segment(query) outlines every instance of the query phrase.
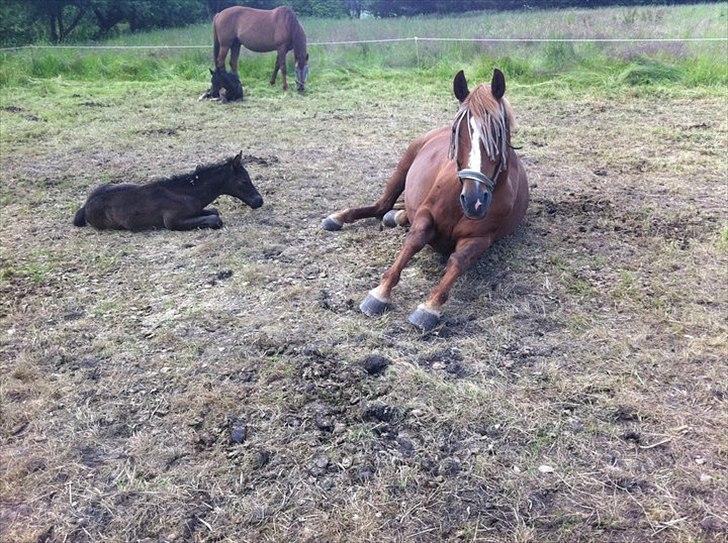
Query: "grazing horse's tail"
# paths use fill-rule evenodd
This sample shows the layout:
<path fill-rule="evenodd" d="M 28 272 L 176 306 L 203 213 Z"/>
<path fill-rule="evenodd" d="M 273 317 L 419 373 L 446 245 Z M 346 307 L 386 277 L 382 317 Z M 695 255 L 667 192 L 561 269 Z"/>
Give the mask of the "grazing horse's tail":
<path fill-rule="evenodd" d="M 216 22 L 213 18 L 213 62 L 215 67 L 217 67 L 218 57 L 220 50 L 220 44 L 217 33 L 216 26 Z"/>
<path fill-rule="evenodd" d="M 73 222 L 74 226 L 78 227 L 82 227 L 87 224 L 86 220 L 85 209 L 85 204 L 77 211 L 74 217 Z"/>

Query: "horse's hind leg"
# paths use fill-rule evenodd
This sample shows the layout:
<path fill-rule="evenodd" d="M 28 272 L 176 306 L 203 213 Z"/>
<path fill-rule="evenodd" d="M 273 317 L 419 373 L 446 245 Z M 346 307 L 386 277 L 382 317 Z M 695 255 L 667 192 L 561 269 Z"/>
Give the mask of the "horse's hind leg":
<path fill-rule="evenodd" d="M 348 208 L 329 215 L 322 223 L 322 228 L 331 231 L 340 230 L 344 224 L 351 223 L 363 218 L 376 217 L 382 218 L 386 213 L 392 209 L 395 203 L 404 190 L 407 173 L 423 142 L 419 140 L 410 145 L 388 181 L 382 195 L 373 205 L 354 208 Z"/>
<path fill-rule="evenodd" d="M 221 68 L 225 71 L 225 61 L 229 50 L 229 46 L 227 45 L 220 44 L 219 52 L 215 60 L 216 68 Z"/>
<path fill-rule="evenodd" d="M 273 72 L 270 81 L 271 86 L 275 85 L 277 74 L 280 69 L 281 65 L 281 52 L 282 51 L 278 50 L 275 61 Z M 283 55 L 283 62 L 285 65 L 285 52 Z"/>
<path fill-rule="evenodd" d="M 238 73 L 238 65 L 241 46 L 240 42 L 236 40 L 232 45 L 230 51 L 230 67 L 232 72 L 236 74 Z"/>
<path fill-rule="evenodd" d="M 286 59 L 287 53 L 287 49 L 285 46 L 279 50 L 278 55 L 279 62 L 279 66 L 283 83 L 282 87 L 284 91 L 288 91 L 287 74 Z"/>

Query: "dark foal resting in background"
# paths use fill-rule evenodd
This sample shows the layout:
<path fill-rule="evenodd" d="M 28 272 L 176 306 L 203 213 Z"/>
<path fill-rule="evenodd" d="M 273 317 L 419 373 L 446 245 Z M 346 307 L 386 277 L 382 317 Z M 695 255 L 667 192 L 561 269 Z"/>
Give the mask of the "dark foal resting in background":
<path fill-rule="evenodd" d="M 254 52 L 278 51 L 270 84 L 274 86 L 279 69 L 283 79 L 283 89 L 288 90 L 286 60 L 287 51 L 294 50 L 297 89 L 303 93 L 308 75 L 308 56 L 305 32 L 292 9 L 283 5 L 269 11 L 240 6 L 232 6 L 216 14 L 213 20 L 214 52 L 214 60 L 216 68 L 224 70 L 228 50 L 230 54 L 230 68 L 233 73 L 237 74 L 239 57 L 241 45 Z"/>
<path fill-rule="evenodd" d="M 224 102 L 236 101 L 244 99 L 244 93 L 242 85 L 238 75 L 234 73 L 225 71 L 224 69 L 218 68 L 214 70 L 210 70 L 211 78 L 211 88 L 199 97 L 200 100 L 207 99 L 219 99 Z"/>
<path fill-rule="evenodd" d="M 325 230 L 338 230 L 345 224 L 367 217 L 385 217 L 385 224 L 411 224 L 404 246 L 393 264 L 384 275 L 378 287 L 371 291 L 359 308 L 369 316 L 379 315 L 390 307 L 390 295 L 400 278 L 401 272 L 415 254 L 428 244 L 441 253 L 449 256 L 444 276 L 425 302 L 410 315 L 409 322 L 425 330 L 431 330 L 439 321 L 441 310 L 455 281 L 499 238 L 512 233 L 525 214 L 529 199 L 526 173 L 510 143 L 510 129 L 513 124 L 511 107 L 503 96 L 505 92 L 505 77 L 496 69 L 490 85 L 479 85 L 471 93 L 461 70 L 453 81 L 454 92 L 460 103 L 460 108 L 452 124 L 432 131 L 414 141 L 408 148 L 387 184 L 383 195 L 374 205 L 343 210 L 327 217 L 322 224 Z M 405 210 L 391 211 L 401 192 L 405 192 Z"/>
<path fill-rule="evenodd" d="M 155 228 L 166 228 L 172 230 L 188 230 L 200 228 L 221 228 L 222 222 L 216 209 L 204 209 L 219 196 L 225 194 L 239 199 L 254 209 L 263 205 L 263 199 L 252 183 L 249 175 L 242 163 L 242 152 L 233 158 L 211 165 L 199 166 L 192 172 L 143 185 L 131 184 L 104 185 L 95 189 L 81 208 L 76 212 L 73 223 L 79 227 L 89 224 L 99 229 L 121 229 L 138 231 Z"/>

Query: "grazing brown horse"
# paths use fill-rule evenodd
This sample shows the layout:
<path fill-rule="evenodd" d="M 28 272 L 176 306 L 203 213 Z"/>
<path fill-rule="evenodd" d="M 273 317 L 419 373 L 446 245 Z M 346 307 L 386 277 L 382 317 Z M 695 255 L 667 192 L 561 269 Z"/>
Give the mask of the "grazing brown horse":
<path fill-rule="evenodd" d="M 214 51 L 214 61 L 217 69 L 225 69 L 225 61 L 229 50 L 231 72 L 237 74 L 240 49 L 241 45 L 254 52 L 262 52 L 277 51 L 277 57 L 269 84 L 274 85 L 278 71 L 282 74 L 284 91 L 288 89 L 286 63 L 286 54 L 293 48 L 296 67 L 296 81 L 298 90 L 302 92 L 305 88 L 305 83 L 308 76 L 308 58 L 306 36 L 293 10 L 286 6 L 278 7 L 272 10 L 263 10 L 239 6 L 233 6 L 219 12 L 213 19 Z"/>
<path fill-rule="evenodd" d="M 138 231 L 154 228 L 165 228 L 173 230 L 189 230 L 201 228 L 221 228 L 223 223 L 216 209 L 206 207 L 222 194 L 230 195 L 241 200 L 252 208 L 259 208 L 263 203 L 263 199 L 252 183 L 248 173 L 242 163 L 242 152 L 233 158 L 207 166 L 199 166 L 192 172 L 142 185 L 128 183 L 103 185 L 95 189 L 89 196 L 85 204 L 75 214 L 73 225 L 80 227 L 89 224 L 99 229 L 120 229 Z"/>
<path fill-rule="evenodd" d="M 428 244 L 441 253 L 449 256 L 444 275 L 425 301 L 408 317 L 411 323 L 428 332 L 438 324 L 443 306 L 455 281 L 499 238 L 512 233 L 525 214 L 529 199 L 527 177 L 522 165 L 510 142 L 513 120 L 511 107 L 504 97 L 505 79 L 501 71 L 495 69 L 490 86 L 482 84 L 470 92 L 462 70 L 453 79 L 454 92 L 460 103 L 460 107 L 452 125 L 433 130 L 411 143 L 389 180 L 381 198 L 374 205 L 343 210 L 327 217 L 322 225 L 325 230 L 338 230 L 345 224 L 367 217 L 385 217 L 386 224 L 412 224 L 403 247 L 392 266 L 385 273 L 379 285 L 369 293 L 359 307 L 368 316 L 379 315 L 390 307 L 391 291 L 398 282 L 403 269 L 415 254 Z M 397 199 L 404 190 L 405 210 L 392 210 Z"/>

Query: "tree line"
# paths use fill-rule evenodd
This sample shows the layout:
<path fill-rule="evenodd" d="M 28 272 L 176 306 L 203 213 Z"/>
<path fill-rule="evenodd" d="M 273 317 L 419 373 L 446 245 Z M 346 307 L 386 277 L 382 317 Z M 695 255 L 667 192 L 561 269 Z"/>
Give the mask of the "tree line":
<path fill-rule="evenodd" d="M 219 11 L 233 5 L 243 5 L 263 9 L 271 9 L 280 5 L 289 5 L 300 15 L 324 17 L 359 17 L 366 15 L 377 17 L 406 16 L 435 13 L 453 13 L 478 10 L 503 10 L 577 7 L 596 7 L 608 5 L 635 5 L 677 3 L 696 3 L 700 0 L 560 0 L 175 0 L 0 0 L 0 44 L 10 46 L 39 41 L 59 43 L 71 40 L 85 40 L 100 39 L 119 32 L 134 32 L 147 29 L 181 26 L 206 20 Z"/>

